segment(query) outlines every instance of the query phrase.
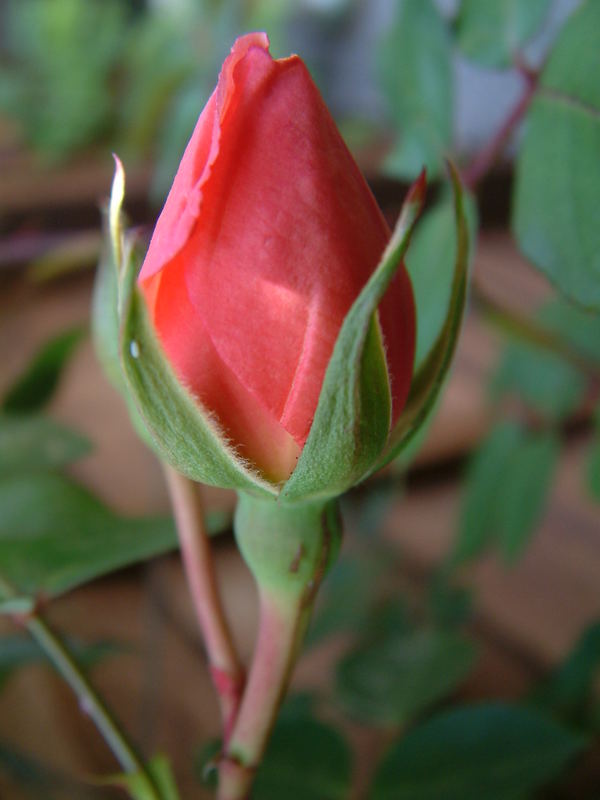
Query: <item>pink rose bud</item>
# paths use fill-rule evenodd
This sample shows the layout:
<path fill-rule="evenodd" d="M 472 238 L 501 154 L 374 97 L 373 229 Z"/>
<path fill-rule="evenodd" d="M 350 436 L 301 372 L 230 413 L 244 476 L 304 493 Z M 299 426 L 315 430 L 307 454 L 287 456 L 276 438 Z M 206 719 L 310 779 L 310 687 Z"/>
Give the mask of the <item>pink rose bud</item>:
<path fill-rule="evenodd" d="M 217 86 L 199 118 L 158 221 L 138 280 L 158 337 L 179 380 L 215 420 L 238 453 L 274 483 L 288 478 L 308 437 L 328 364 L 344 319 L 378 263 L 391 233 L 303 62 L 296 56 L 275 61 L 269 54 L 267 35 L 257 32 L 238 38 L 223 66 Z M 415 341 L 415 312 L 410 281 L 404 266 L 400 266 L 378 309 L 392 402 L 391 428 L 406 402 L 412 373 Z"/>

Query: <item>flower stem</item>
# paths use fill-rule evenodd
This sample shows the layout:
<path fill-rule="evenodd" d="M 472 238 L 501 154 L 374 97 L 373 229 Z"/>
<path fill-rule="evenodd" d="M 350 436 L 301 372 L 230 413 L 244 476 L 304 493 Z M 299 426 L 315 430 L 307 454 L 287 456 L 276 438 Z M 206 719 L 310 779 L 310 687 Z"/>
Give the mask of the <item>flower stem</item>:
<path fill-rule="evenodd" d="M 167 465 L 163 465 L 175 517 L 183 563 L 198 622 L 202 632 L 209 660 L 212 678 L 219 698 L 223 722 L 224 740 L 228 738 L 235 720 L 245 681 L 244 671 L 236 651 L 219 595 L 209 538 L 205 527 L 202 501 L 196 484 Z"/>
<path fill-rule="evenodd" d="M 341 528 L 338 508 L 335 502 L 317 502 L 287 506 L 271 498 L 259 498 L 240 492 L 234 525 L 238 546 L 257 583 L 260 614 L 258 634 L 249 676 L 236 721 L 219 764 L 218 800 L 245 800 L 265 750 L 309 621 L 316 593 L 327 571 L 337 556 L 341 537 Z"/>
<path fill-rule="evenodd" d="M 260 621 L 255 653 L 239 713 L 220 767 L 218 800 L 243 800 L 247 796 L 257 768 L 262 758 L 280 706 L 287 688 L 293 667 L 309 621 L 312 603 L 306 604 L 306 599 L 303 595 L 278 596 L 261 589 L 259 596 L 260 604 Z"/>
<path fill-rule="evenodd" d="M 59 636 L 39 613 L 35 611 L 17 619 L 24 625 L 59 673 L 76 695 L 81 709 L 90 717 L 125 772 L 138 774 L 145 796 L 149 800 L 160 800 L 157 790 L 144 765 L 143 761 L 114 718 L 101 697 L 90 682 Z M 17 597 L 19 593 L 6 581 L 0 577 L 0 593 L 7 598 Z"/>

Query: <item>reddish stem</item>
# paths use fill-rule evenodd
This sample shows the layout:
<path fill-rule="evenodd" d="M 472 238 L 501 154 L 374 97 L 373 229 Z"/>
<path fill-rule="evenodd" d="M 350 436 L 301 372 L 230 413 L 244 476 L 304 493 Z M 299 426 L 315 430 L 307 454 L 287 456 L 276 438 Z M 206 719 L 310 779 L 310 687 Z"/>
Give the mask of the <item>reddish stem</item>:
<path fill-rule="evenodd" d="M 210 542 L 205 528 L 202 501 L 196 484 L 165 464 L 164 469 L 176 522 L 182 559 L 197 618 L 203 635 L 210 665 L 211 675 L 219 698 L 223 723 L 224 742 L 228 740 L 236 718 L 245 682 L 244 671 L 236 651 L 220 599 L 215 573 Z"/>
<path fill-rule="evenodd" d="M 501 155 L 515 128 L 527 111 L 532 100 L 538 85 L 539 73 L 520 63 L 516 65 L 525 82 L 525 86 L 522 95 L 501 126 L 492 138 L 462 171 L 463 182 L 469 189 L 473 189 L 490 170 Z"/>
<path fill-rule="evenodd" d="M 219 768 L 218 800 L 243 800 L 247 798 L 257 768 L 261 760 L 292 672 L 311 612 L 312 598 L 307 601 L 305 593 L 296 593 L 274 595 L 260 588 L 260 623 L 253 661 L 246 688 L 234 727 Z"/>

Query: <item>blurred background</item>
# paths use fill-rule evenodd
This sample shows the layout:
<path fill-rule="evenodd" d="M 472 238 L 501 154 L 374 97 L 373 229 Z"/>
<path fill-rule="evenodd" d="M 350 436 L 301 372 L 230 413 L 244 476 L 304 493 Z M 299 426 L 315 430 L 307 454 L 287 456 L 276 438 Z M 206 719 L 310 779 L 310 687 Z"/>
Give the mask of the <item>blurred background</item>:
<path fill-rule="evenodd" d="M 470 191 L 468 203 L 473 239 L 471 300 L 454 369 L 424 436 L 390 470 L 351 493 L 343 505 L 347 532 L 342 559 L 325 588 L 258 798 L 278 797 L 299 779 L 298 798 L 412 797 L 397 790 L 401 767 L 377 767 L 401 736 L 453 709 L 503 702 L 516 716 L 497 736 L 520 752 L 545 739 L 518 716 L 534 711 L 557 724 L 549 751 L 534 752 L 508 797 L 594 798 L 600 795 L 598 756 L 600 633 L 600 317 L 580 306 L 588 287 L 566 285 L 551 272 L 557 259 L 597 260 L 599 91 L 586 94 L 596 132 L 581 140 L 587 165 L 564 176 L 574 195 L 545 210 L 546 175 L 572 160 L 580 142 L 558 106 L 549 124 L 540 123 L 539 85 L 549 80 L 553 48 L 597 85 L 600 32 L 582 18 L 598 19 L 598 0 L 67 0 L 0 0 L 0 508 L 0 571 L 40 603 L 76 649 L 144 752 L 169 754 L 183 796 L 203 797 L 202 766 L 218 727 L 218 712 L 179 562 L 160 467 L 132 430 L 125 407 L 97 364 L 89 331 L 94 273 L 102 248 L 101 210 L 109 194 L 115 151 L 127 169 L 126 208 L 132 223 L 151 230 L 200 111 L 236 36 L 251 29 L 268 31 L 273 57 L 301 54 L 391 224 L 409 183 L 426 164 L 431 182 L 428 205 L 408 258 L 418 309 L 417 365 L 425 358 L 443 324 L 450 292 L 455 240 L 442 159 L 448 154 L 458 163 Z M 109 754 L 71 696 L 8 617 L 0 617 L 0 798 L 113 796 L 110 789 L 90 787 L 87 777 L 116 771 Z M 251 652 L 257 614 L 252 583 L 236 553 L 229 525 L 234 497 L 225 491 L 205 490 L 225 603 L 245 659 Z M 556 254 L 539 232 L 547 222 L 557 238 Z M 569 134 L 544 147 L 554 121 Z M 289 777 L 298 758 L 305 765 L 302 779 Z M 437 789 L 422 797 L 455 797 Z M 379 789 L 367 794 L 375 773 Z M 528 211 L 539 206 L 542 223 Z"/>

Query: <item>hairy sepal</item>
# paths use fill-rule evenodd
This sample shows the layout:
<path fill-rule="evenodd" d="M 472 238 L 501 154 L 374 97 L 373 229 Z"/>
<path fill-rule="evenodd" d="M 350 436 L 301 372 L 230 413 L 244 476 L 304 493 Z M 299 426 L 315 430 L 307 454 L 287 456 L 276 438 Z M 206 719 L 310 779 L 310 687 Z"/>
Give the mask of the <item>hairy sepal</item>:
<path fill-rule="evenodd" d="M 345 318 L 326 372 L 311 430 L 294 472 L 281 491 L 282 499 L 290 502 L 339 496 L 367 475 L 383 451 L 388 440 L 391 412 L 390 385 L 377 317 L 377 308 L 405 255 L 415 223 L 423 206 L 426 182 L 423 172 L 409 191 L 393 234 L 379 264 Z"/>
<path fill-rule="evenodd" d="M 408 401 L 391 434 L 383 455 L 373 468 L 372 472 L 379 470 L 399 455 L 402 450 L 410 444 L 426 422 L 435 404 L 451 364 L 457 344 L 463 318 L 467 295 L 469 258 L 470 253 L 468 224 L 465 212 L 463 190 L 457 170 L 452 163 L 447 163 L 453 190 L 457 239 L 456 258 L 450 299 L 447 315 L 443 326 L 429 354 L 413 378 Z"/>
<path fill-rule="evenodd" d="M 117 158 L 117 163 L 106 228 L 110 236 L 109 256 L 102 260 L 97 281 L 94 312 L 99 354 L 108 374 L 127 401 L 133 422 L 139 434 L 155 451 L 160 458 L 182 473 L 197 481 L 218 486 L 246 490 L 267 496 L 276 494 L 276 488 L 249 467 L 231 446 L 216 422 L 178 380 L 157 338 L 143 298 L 137 287 L 137 277 L 143 257 L 135 234 L 126 234 L 122 210 L 124 191 L 124 172 Z"/>

